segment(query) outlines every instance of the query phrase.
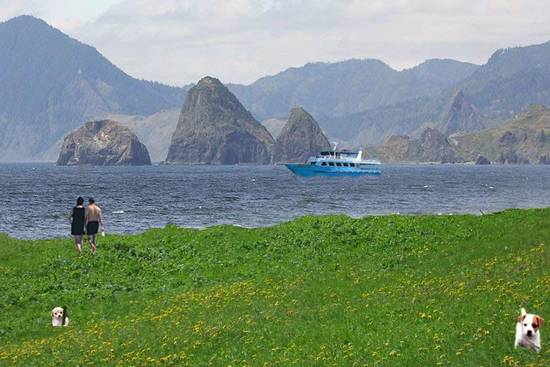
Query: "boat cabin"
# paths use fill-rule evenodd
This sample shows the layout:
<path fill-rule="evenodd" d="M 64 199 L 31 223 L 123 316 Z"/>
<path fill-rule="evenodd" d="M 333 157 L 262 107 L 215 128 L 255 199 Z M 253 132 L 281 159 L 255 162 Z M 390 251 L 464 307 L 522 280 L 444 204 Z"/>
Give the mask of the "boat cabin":
<path fill-rule="evenodd" d="M 357 152 L 348 151 L 346 150 L 336 151 L 330 150 L 332 151 L 324 151 L 320 152 L 319 157 L 333 159 L 353 159 L 357 157 L 359 153 Z"/>

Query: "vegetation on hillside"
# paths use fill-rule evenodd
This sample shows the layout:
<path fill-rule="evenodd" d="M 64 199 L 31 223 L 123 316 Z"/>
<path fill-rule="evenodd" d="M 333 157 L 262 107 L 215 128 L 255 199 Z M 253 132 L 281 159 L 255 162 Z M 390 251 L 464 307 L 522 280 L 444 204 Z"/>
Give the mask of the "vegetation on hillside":
<path fill-rule="evenodd" d="M 480 154 L 494 162 L 505 163 L 546 163 L 545 158 L 550 160 L 550 109 L 540 105 L 533 105 L 501 127 L 463 135 L 452 136 L 457 154 L 468 160 L 475 160 Z"/>
<path fill-rule="evenodd" d="M 550 286 L 550 209 L 511 210 L 484 216 L 388 216 L 353 219 L 345 216 L 305 217 L 269 228 L 246 229 L 222 225 L 201 231 L 170 226 L 131 236 L 108 236 L 101 242 L 98 255 L 77 257 L 71 239 L 21 241 L 0 235 L 0 308 L 3 316 L 0 320 L 0 365 L 31 366 L 159 366 L 163 365 L 300 366 L 548 366 L 550 362 L 550 332 L 543 326 L 541 354 L 513 347 L 515 323 L 520 305 L 550 320 L 549 290 Z M 66 304 L 72 324 L 65 328 L 51 328 L 49 310 Z"/>

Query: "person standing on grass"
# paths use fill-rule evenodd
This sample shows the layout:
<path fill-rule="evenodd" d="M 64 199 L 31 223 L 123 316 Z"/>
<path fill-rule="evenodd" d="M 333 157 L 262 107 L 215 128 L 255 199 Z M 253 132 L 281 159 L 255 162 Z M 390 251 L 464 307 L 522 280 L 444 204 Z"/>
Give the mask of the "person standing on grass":
<path fill-rule="evenodd" d="M 76 205 L 71 211 L 69 216 L 69 220 L 71 224 L 71 233 L 74 237 L 77 248 L 79 255 L 82 253 L 82 241 L 84 233 L 85 223 L 85 209 L 83 205 L 84 201 L 83 197 L 78 197 L 77 200 Z"/>
<path fill-rule="evenodd" d="M 85 215 L 86 227 L 86 231 L 91 248 L 91 254 L 94 255 L 97 249 L 97 244 L 96 240 L 97 238 L 97 234 L 101 225 L 103 233 L 105 229 L 101 208 L 95 204 L 95 200 L 92 198 L 88 199 L 89 204 L 86 208 Z"/>

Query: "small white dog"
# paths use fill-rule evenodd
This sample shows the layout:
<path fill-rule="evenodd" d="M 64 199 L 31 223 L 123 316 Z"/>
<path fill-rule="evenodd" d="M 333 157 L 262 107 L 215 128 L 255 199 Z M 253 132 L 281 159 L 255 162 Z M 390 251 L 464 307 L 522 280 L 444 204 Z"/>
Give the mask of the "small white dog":
<path fill-rule="evenodd" d="M 528 314 L 524 308 L 521 308 L 521 313 L 517 320 L 516 328 L 515 343 L 514 347 L 517 348 L 518 345 L 526 348 L 530 348 L 534 350 L 538 353 L 541 349 L 540 336 L 540 328 L 544 321 L 540 316 L 532 314 Z"/>
<path fill-rule="evenodd" d="M 52 317 L 52 326 L 68 326 L 69 324 L 69 319 L 67 314 L 66 307 L 56 307 L 51 310 Z"/>

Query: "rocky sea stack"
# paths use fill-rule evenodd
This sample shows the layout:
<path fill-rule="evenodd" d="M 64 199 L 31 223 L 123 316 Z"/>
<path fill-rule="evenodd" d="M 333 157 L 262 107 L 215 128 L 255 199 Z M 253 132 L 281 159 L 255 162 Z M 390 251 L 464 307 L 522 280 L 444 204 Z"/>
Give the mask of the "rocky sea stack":
<path fill-rule="evenodd" d="M 310 114 L 302 108 L 292 108 L 288 121 L 283 128 L 275 143 L 273 150 L 273 160 L 277 163 L 287 162 L 292 163 L 302 163 L 312 156 L 316 155 L 319 151 L 330 147 L 330 143 L 322 131 L 318 124 Z"/>
<path fill-rule="evenodd" d="M 476 159 L 475 164 L 478 165 L 489 165 L 491 164 L 490 160 L 485 157 L 481 155 Z"/>
<path fill-rule="evenodd" d="M 57 163 L 59 165 L 98 165 L 102 166 L 111 165 L 150 165 L 151 161 L 147 149 L 129 129 L 111 120 L 96 121 L 88 122 L 83 126 L 69 134 L 64 139 Z"/>
<path fill-rule="evenodd" d="M 235 164 L 242 163 L 265 164 L 271 163 L 271 150 L 273 143 L 273 139 L 269 132 L 247 111 L 233 94 L 217 79 L 210 77 L 204 77 L 189 92 L 181 112 L 176 130 L 173 135 L 166 162 L 177 164 Z"/>

